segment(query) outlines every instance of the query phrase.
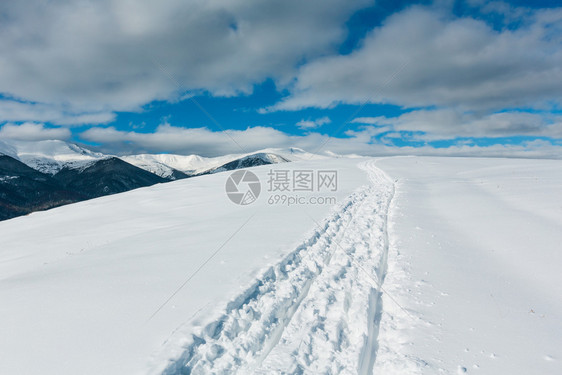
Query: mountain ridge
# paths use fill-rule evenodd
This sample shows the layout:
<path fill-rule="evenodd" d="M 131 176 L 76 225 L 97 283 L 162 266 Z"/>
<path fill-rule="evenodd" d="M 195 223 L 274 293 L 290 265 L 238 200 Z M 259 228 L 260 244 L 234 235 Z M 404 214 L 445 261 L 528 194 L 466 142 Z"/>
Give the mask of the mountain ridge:
<path fill-rule="evenodd" d="M 0 140 L 0 221 L 34 212 L 103 196 L 120 193 L 165 182 L 248 167 L 285 162 L 290 162 L 287 158 L 272 153 L 262 152 L 239 155 L 228 155 L 212 158 L 195 155 L 144 154 L 140 155 L 118 156 L 99 153 L 74 144 L 56 140 L 35 142 L 13 141 L 8 142 Z"/>

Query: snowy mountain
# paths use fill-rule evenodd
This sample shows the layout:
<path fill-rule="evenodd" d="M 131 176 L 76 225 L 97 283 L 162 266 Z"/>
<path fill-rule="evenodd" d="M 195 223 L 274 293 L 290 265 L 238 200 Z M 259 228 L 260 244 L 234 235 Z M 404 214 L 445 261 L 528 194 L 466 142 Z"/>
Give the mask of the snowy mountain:
<path fill-rule="evenodd" d="M 60 183 L 65 189 L 80 192 L 88 198 L 92 198 L 119 193 L 139 188 L 169 181 L 156 175 L 142 169 L 134 166 L 116 157 L 108 157 L 78 168 L 73 168 L 66 166 L 55 175 L 54 179 Z"/>
<path fill-rule="evenodd" d="M 207 158 L 195 155 L 136 155 L 120 157 L 98 153 L 77 145 L 60 141 L 46 141 L 32 142 L 0 140 L 0 153 L 3 157 L 4 164 L 12 167 L 0 171 L 0 220 L 6 219 L 36 211 L 101 196 L 119 193 L 138 188 L 199 175 L 290 161 L 284 157 L 268 152 Z M 29 180 L 30 168 L 36 172 L 34 177 Z"/>
<path fill-rule="evenodd" d="M 406 157 L 373 159 L 338 158 L 295 162 L 282 166 L 289 170 L 338 170 L 337 204 L 273 205 L 266 190 L 253 204 L 242 207 L 230 202 L 224 190 L 228 174 L 210 174 L 135 190 L 0 222 L 0 333 L 0 374 L 145 374 L 149 375 L 204 374 L 553 374 L 562 374 L 560 322 L 562 303 L 560 296 L 562 254 L 559 249 L 562 242 L 562 161 L 548 160 Z M 269 165 L 251 168 L 262 182 L 268 179 Z"/>
<path fill-rule="evenodd" d="M 81 164 L 81 168 L 65 166 L 53 176 L 49 174 L 40 172 L 7 155 L 0 155 L 0 220 L 8 219 L 33 212 L 98 197 L 127 191 L 168 181 L 158 176 L 129 164 L 117 158 L 106 158 Z"/>
<path fill-rule="evenodd" d="M 108 157 L 108 156 L 88 150 L 77 145 L 57 140 L 49 140 L 33 142 L 8 140 L 0 143 L 0 152 L 12 157 L 41 172 L 53 175 L 60 171 L 63 167 L 72 168 L 80 168 L 99 160 Z"/>
<path fill-rule="evenodd" d="M 337 156 L 329 151 L 325 151 L 324 154 L 312 153 L 304 150 L 300 148 L 291 147 L 286 149 L 275 148 L 271 148 L 259 151 L 259 152 L 272 153 L 283 157 L 288 160 L 295 161 L 302 161 L 321 160 L 325 160 L 332 159 Z M 336 157 L 348 157 L 343 155 L 339 155 Z"/>
<path fill-rule="evenodd" d="M 29 213 L 83 200 L 122 192 L 163 182 L 169 181 L 125 162 L 115 157 L 94 152 L 74 144 L 54 140 L 50 141 L 30 142 L 7 140 L 0 141 L 1 166 L 0 171 L 0 221 Z"/>
<path fill-rule="evenodd" d="M 124 156 L 120 157 L 122 160 L 166 179 L 174 180 L 189 177 L 189 175 L 182 171 L 172 167 L 169 165 L 177 165 L 176 160 L 181 158 L 181 155 L 161 155 L 142 154 L 138 155 Z"/>
<path fill-rule="evenodd" d="M 294 148 L 286 149 L 268 149 L 246 154 L 234 154 L 215 157 L 204 157 L 197 155 L 147 154 L 120 156 L 110 155 L 94 152 L 78 145 L 62 141 L 54 140 L 32 142 L 8 140 L 2 140 L 0 144 L 0 153 L 10 156 L 43 173 L 54 175 L 63 169 L 83 169 L 100 160 L 117 157 L 130 164 L 168 180 L 175 180 L 197 175 L 268 164 L 273 164 L 287 162 L 295 160 L 311 160 L 324 159 L 328 157 L 308 153 L 303 150 Z"/>
<path fill-rule="evenodd" d="M 205 174 L 216 173 L 238 169 L 258 166 L 272 164 L 285 163 L 290 161 L 283 157 L 275 154 L 269 153 L 265 153 L 261 152 L 261 153 L 252 154 L 235 159 L 217 167 L 204 171 L 198 174 Z"/>
<path fill-rule="evenodd" d="M 70 191 L 66 189 L 49 175 L 42 173 L 7 155 L 0 155 L 0 220 L 8 219 L 34 211 L 47 209 L 69 203 L 84 199 L 84 196 L 78 191 Z"/>
<path fill-rule="evenodd" d="M 188 155 L 154 154 L 156 155 L 147 154 L 124 156 L 119 158 L 125 161 L 165 178 L 176 179 L 192 176 L 219 172 L 262 165 L 288 162 L 291 160 L 265 149 L 265 151 L 247 154 L 235 154 L 209 158 L 196 155 Z M 282 153 L 282 150 L 277 150 Z"/>
<path fill-rule="evenodd" d="M 17 159 L 17 152 L 16 148 L 8 143 L 7 143 L 2 140 L 0 140 L 0 155 L 6 155 Z"/>
<path fill-rule="evenodd" d="M 231 160 L 229 156 L 213 158 L 208 158 L 197 155 L 153 154 L 142 154 L 136 155 L 122 156 L 121 159 L 139 167 L 166 178 L 172 176 L 174 172 L 179 171 L 189 176 L 197 174 Z"/>

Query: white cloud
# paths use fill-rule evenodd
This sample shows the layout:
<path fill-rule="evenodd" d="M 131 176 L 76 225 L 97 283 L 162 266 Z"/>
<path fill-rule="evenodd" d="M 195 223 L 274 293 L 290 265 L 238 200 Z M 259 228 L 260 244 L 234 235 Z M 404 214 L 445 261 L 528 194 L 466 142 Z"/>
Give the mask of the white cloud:
<path fill-rule="evenodd" d="M 373 125 L 375 124 L 384 123 L 388 122 L 388 117 L 382 116 L 378 116 L 376 117 L 359 117 L 352 120 L 351 123 L 369 124 Z"/>
<path fill-rule="evenodd" d="M 316 134 L 306 137 L 291 136 L 273 128 L 265 127 L 254 127 L 243 130 L 213 131 L 206 128 L 189 128 L 177 127 L 166 124 L 161 124 L 154 133 L 142 133 L 131 131 L 121 131 L 111 127 L 104 128 L 96 127 L 87 130 L 80 135 L 82 139 L 111 146 L 117 153 L 164 152 L 170 152 L 184 154 L 198 154 L 208 156 L 214 156 L 232 153 L 250 152 L 258 149 L 270 147 L 295 147 L 312 148 L 315 144 L 319 144 L 324 137 Z M 295 146 L 296 142 L 300 146 Z"/>
<path fill-rule="evenodd" d="M 518 158 L 537 158 L 562 159 L 562 146 L 550 143 L 549 141 L 535 140 L 516 145 L 504 144 L 496 144 L 488 146 L 481 146 L 465 144 L 461 144 L 448 147 L 436 148 L 428 146 L 420 147 L 387 147 L 386 150 L 395 150 L 389 154 L 394 154 L 426 156 L 446 156 L 469 157 L 495 157 Z"/>
<path fill-rule="evenodd" d="M 270 77 L 283 81 L 293 78 L 295 66 L 301 61 L 334 51 L 345 36 L 344 23 L 355 10 L 367 4 L 368 0 L 313 0 L 304 2 L 296 0 L 196 0 L 188 1 L 166 0 L 155 2 L 130 0 L 58 1 L 0 1 L 0 51 L 0 86 L 3 94 L 27 101 L 42 103 L 56 107 L 64 106 L 68 113 L 105 113 L 115 111 L 138 110 L 141 105 L 156 100 L 175 99 L 182 90 L 205 90 L 217 95 L 229 95 L 251 91 L 254 84 Z M 58 115 L 45 113 L 45 118 L 31 111 L 28 119 L 47 121 Z"/>
<path fill-rule="evenodd" d="M 273 128 L 263 127 L 255 127 L 244 130 L 228 131 L 228 135 L 223 132 L 214 132 L 205 128 L 189 129 L 163 124 L 153 133 L 144 133 L 120 131 L 113 128 L 92 128 L 82 133 L 82 138 L 87 141 L 103 143 L 107 151 L 118 154 L 128 154 L 148 152 L 152 153 L 169 152 L 181 154 L 199 154 L 205 156 L 213 156 L 233 153 L 250 152 L 266 148 L 281 148 L 298 147 L 315 153 L 356 154 L 368 156 L 395 155 L 472 156 L 562 158 L 562 147 L 545 141 L 531 141 L 516 145 L 495 145 L 484 147 L 467 144 L 460 144 L 445 148 L 435 148 L 430 146 L 418 147 L 399 147 L 372 142 L 373 137 L 381 131 L 375 126 L 368 126 L 361 131 L 347 132 L 348 138 L 333 138 L 315 133 L 299 136 L 289 135 Z"/>
<path fill-rule="evenodd" d="M 346 36 L 345 23 L 353 12 L 369 4 L 369 0 L 313 0 L 304 2 L 295 0 L 206 0 L 149 2 L 130 0 L 101 0 L 94 2 L 29 0 L 0 2 L 0 88 L 0 122 L 47 122 L 63 126 L 108 123 L 115 119 L 115 111 L 139 110 L 142 105 L 153 100 L 184 100 L 194 93 L 210 92 L 215 95 L 234 95 L 250 92 L 254 84 L 270 77 L 290 92 L 289 97 L 273 108 L 291 110 L 307 107 L 332 107 L 340 103 L 391 103 L 410 108 L 431 107 L 437 110 L 418 109 L 395 118 L 373 117 L 356 121 L 371 125 L 361 131 L 347 132 L 349 139 L 330 140 L 329 144 L 345 150 L 353 142 L 366 144 L 377 134 L 393 131 L 385 137 L 397 136 L 404 131 L 424 132 L 423 140 L 522 135 L 561 138 L 560 116 L 504 110 L 517 107 L 545 109 L 562 106 L 562 9 L 533 10 L 514 7 L 502 2 L 470 1 L 482 13 L 498 15 L 518 24 L 517 28 L 494 29 L 481 20 L 453 17 L 450 6 L 411 7 L 386 19 L 383 25 L 371 31 L 354 52 L 344 56 L 338 55 L 338 47 Z M 237 152 L 228 135 L 203 129 L 184 129 L 163 125 L 153 134 L 118 131 L 112 128 L 93 128 L 82 136 L 136 149 L 170 151 L 186 151 L 193 147 L 203 153 Z M 267 127 L 228 132 L 248 149 L 258 145 L 288 145 L 292 142 L 313 146 L 326 138 L 316 133 L 297 138 Z M 312 131 L 330 121 L 326 118 L 303 118 L 296 126 Z M 42 127 L 46 131 L 68 138 L 69 132 Z M 370 153 L 374 146 L 370 145 L 363 150 Z"/>
<path fill-rule="evenodd" d="M 562 105 L 562 91 L 560 87 L 562 80 L 562 36 L 559 32 L 562 27 L 562 8 L 531 12 L 528 19 L 517 29 L 494 30 L 483 21 L 470 18 L 456 18 L 448 13 L 432 8 L 413 7 L 389 17 L 380 28 L 376 28 L 368 35 L 359 49 L 348 55 L 323 57 L 303 66 L 294 85 L 290 87 L 291 95 L 272 108 L 278 110 L 294 110 L 310 107 L 326 108 L 341 103 L 391 103 L 407 107 L 420 107 L 433 106 L 455 108 L 462 110 L 492 111 L 520 107 L 549 108 Z"/>
<path fill-rule="evenodd" d="M 6 99 L 0 101 L 0 121 L 21 122 L 29 121 L 44 122 L 50 122 L 55 124 L 68 126 L 90 124 L 101 124 L 110 122 L 115 119 L 115 114 L 110 112 L 75 113 L 66 111 L 63 106 L 41 103 L 29 103 Z"/>
<path fill-rule="evenodd" d="M 24 123 L 19 125 L 15 124 L 7 123 L 0 128 L 0 139 L 4 138 L 27 141 L 56 140 L 65 140 L 69 138 L 71 134 L 68 128 L 46 128 L 43 124 L 35 123 Z"/>
<path fill-rule="evenodd" d="M 490 138 L 499 137 L 526 136 L 562 138 L 562 116 L 555 115 L 514 111 L 489 114 L 464 113 L 451 109 L 442 109 L 438 110 L 419 110 L 408 112 L 397 117 L 387 117 L 381 116 L 356 118 L 352 122 L 357 123 L 382 126 L 388 131 L 424 132 L 417 137 L 424 140 L 446 140 L 461 137 L 486 137 Z"/>
<path fill-rule="evenodd" d="M 326 116 L 313 120 L 309 120 L 311 119 L 305 120 L 303 119 L 298 122 L 297 122 L 296 126 L 300 128 L 301 129 L 312 129 L 320 127 L 331 122 L 330 118 Z"/>

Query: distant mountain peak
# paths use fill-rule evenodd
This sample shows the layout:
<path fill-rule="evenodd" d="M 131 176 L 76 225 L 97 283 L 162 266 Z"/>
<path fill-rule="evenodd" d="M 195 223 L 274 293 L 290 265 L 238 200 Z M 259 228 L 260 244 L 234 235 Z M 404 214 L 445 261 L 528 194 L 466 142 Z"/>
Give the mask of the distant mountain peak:
<path fill-rule="evenodd" d="M 203 174 L 211 173 L 215 173 L 243 168 L 253 167 L 262 165 L 275 164 L 289 162 L 289 160 L 279 155 L 271 153 L 263 152 L 260 152 L 244 156 L 230 161 L 222 165 L 204 172 Z"/>
<path fill-rule="evenodd" d="M 25 141 L 5 140 L 0 145 L 0 151 L 12 157 L 41 172 L 51 175 L 58 173 L 63 167 L 78 168 L 83 167 L 108 156 L 92 151 L 74 144 L 58 140 L 47 140 L 31 142 Z M 4 150 L 8 150 L 8 152 L 3 152 Z"/>
<path fill-rule="evenodd" d="M 17 150 L 11 145 L 1 140 L 0 141 L 0 154 L 3 155 L 9 156 L 13 158 L 18 159 L 17 156 Z"/>

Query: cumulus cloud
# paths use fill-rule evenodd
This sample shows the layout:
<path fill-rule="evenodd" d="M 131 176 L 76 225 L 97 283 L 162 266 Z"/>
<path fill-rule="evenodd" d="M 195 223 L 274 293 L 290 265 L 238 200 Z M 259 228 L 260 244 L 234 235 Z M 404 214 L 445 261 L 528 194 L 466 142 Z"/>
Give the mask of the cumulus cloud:
<path fill-rule="evenodd" d="M 326 116 L 319 118 L 312 120 L 308 119 L 308 120 L 303 119 L 300 121 L 295 125 L 301 129 L 312 129 L 320 127 L 331 122 L 330 118 Z"/>
<path fill-rule="evenodd" d="M 130 0 L 58 1 L 28 0 L 0 2 L 0 50 L 0 86 L 3 94 L 22 100 L 66 107 L 67 112 L 82 113 L 102 113 L 134 110 L 151 101 L 173 99 L 182 91 L 201 90 L 218 95 L 229 95 L 251 91 L 254 84 L 270 77 L 281 81 L 291 79 L 297 62 L 334 51 L 345 36 L 344 23 L 355 10 L 367 4 L 367 0 L 313 0 L 304 2 L 296 0 L 219 0 L 215 1 L 199 0 L 188 1 L 164 0 L 156 2 Z M 28 119 L 49 121 L 58 114 L 32 112 Z"/>
<path fill-rule="evenodd" d="M 562 27 L 562 8 L 530 12 L 528 18 L 516 29 L 507 28 L 497 31 L 483 21 L 467 17 L 459 18 L 436 8 L 412 7 L 388 18 L 381 27 L 374 29 L 366 38 L 360 48 L 348 55 L 323 57 L 303 66 L 298 73 L 296 83 L 290 88 L 291 94 L 283 101 L 274 106 L 274 110 L 296 110 L 308 107 L 326 108 L 341 103 L 391 103 L 406 107 L 427 107 L 432 106 L 456 108 L 461 110 L 488 111 L 519 107 L 548 108 L 562 105 L 562 69 L 562 36 L 559 32 Z"/>
<path fill-rule="evenodd" d="M 0 121 L 20 122 L 31 121 L 48 122 L 59 125 L 71 126 L 89 124 L 102 124 L 110 122 L 115 119 L 115 114 L 110 112 L 75 113 L 66 111 L 61 105 L 55 105 L 51 104 L 22 102 L 14 100 L 5 99 L 0 101 Z"/>
<path fill-rule="evenodd" d="M 48 128 L 43 125 L 45 124 L 27 122 L 22 124 L 15 124 L 7 123 L 0 128 L 0 139 L 4 138 L 27 141 L 56 140 L 65 140 L 69 138 L 71 134 L 67 128 Z"/>

